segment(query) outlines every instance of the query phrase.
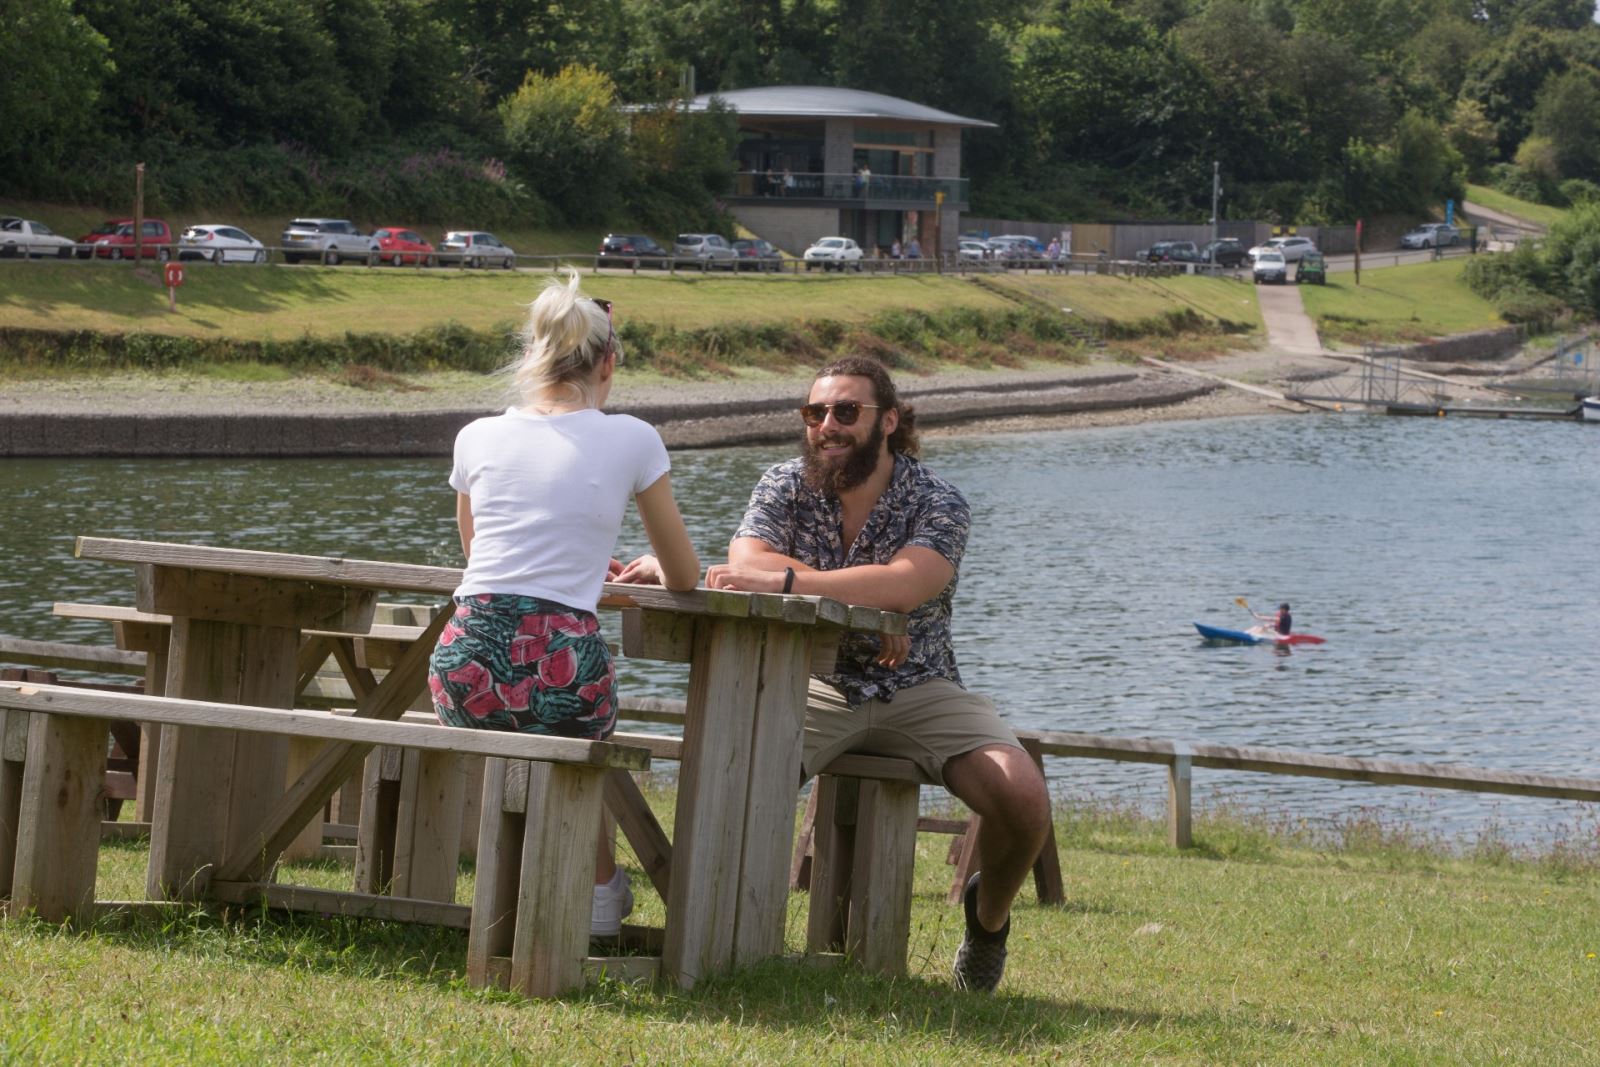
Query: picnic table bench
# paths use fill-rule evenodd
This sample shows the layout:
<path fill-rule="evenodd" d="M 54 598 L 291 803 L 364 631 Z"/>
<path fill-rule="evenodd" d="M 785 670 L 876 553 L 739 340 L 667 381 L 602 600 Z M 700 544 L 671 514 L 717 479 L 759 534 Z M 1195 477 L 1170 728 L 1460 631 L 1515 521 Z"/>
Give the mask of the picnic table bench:
<path fill-rule="evenodd" d="M 671 841 L 660 973 L 685 987 L 709 973 L 781 953 L 807 677 L 831 664 L 839 636 L 848 629 L 903 633 L 905 617 L 821 598 L 607 584 L 602 608 L 622 610 L 625 653 L 690 663 L 678 798 Z M 458 569 L 115 539 L 79 538 L 77 556 L 134 567 L 137 612 L 169 617 L 164 690 L 170 699 L 255 708 L 291 709 L 321 638 L 349 652 L 356 635 L 371 634 L 379 591 L 447 596 L 461 581 Z M 290 775 L 286 732 L 248 734 L 211 723 L 163 722 L 155 787 L 147 895 L 151 900 L 215 898 L 267 883 L 283 851 L 383 739 L 357 744 L 324 743 Z M 423 690 L 427 659 L 450 612 L 445 611 L 392 643 L 383 676 L 357 663 L 350 672 L 356 719 L 394 723 Z M 497 815 L 500 836 L 478 835 L 479 885 L 510 892 L 503 873 L 510 823 Z M 486 764 L 483 827 L 520 787 L 514 773 L 498 780 Z M 605 789 L 641 806 L 630 775 L 605 775 Z M 278 891 L 275 898 L 293 906 L 294 895 Z M 439 751 L 407 743 L 406 750 Z"/>

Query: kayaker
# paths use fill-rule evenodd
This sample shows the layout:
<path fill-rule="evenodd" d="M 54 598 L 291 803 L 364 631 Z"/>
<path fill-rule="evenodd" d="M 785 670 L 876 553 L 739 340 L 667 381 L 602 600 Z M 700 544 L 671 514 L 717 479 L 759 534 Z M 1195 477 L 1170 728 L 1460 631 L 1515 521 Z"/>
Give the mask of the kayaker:
<path fill-rule="evenodd" d="M 1279 606 L 1275 616 L 1264 615 L 1252 611 L 1252 615 L 1262 622 L 1271 624 L 1273 630 L 1281 636 L 1288 636 L 1292 631 L 1292 617 L 1289 603 L 1283 602 Z"/>

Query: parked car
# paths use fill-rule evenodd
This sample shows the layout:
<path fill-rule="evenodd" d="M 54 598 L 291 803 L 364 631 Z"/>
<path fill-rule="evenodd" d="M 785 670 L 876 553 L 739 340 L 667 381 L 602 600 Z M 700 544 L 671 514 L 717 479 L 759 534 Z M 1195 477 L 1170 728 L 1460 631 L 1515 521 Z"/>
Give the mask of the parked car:
<path fill-rule="evenodd" d="M 280 239 L 285 261 L 293 265 L 304 259 L 317 259 L 329 265 L 336 265 L 343 259 L 351 259 L 375 266 L 380 249 L 375 238 L 361 233 L 349 220 L 325 218 L 300 218 L 292 221 L 287 225 Z"/>
<path fill-rule="evenodd" d="M 1149 262 L 1202 262 L 1200 251 L 1194 241 L 1166 240 L 1153 243 L 1148 249 L 1140 250 L 1135 253 L 1135 258 L 1140 261 Z"/>
<path fill-rule="evenodd" d="M 1460 241 L 1460 230 L 1446 223 L 1433 222 L 1421 224 L 1409 231 L 1400 238 L 1401 248 L 1413 248 L 1417 249 L 1455 246 Z"/>
<path fill-rule="evenodd" d="M 606 266 L 636 267 L 640 266 L 665 267 L 672 254 L 645 234 L 607 234 L 601 239 L 595 264 L 596 269 Z"/>
<path fill-rule="evenodd" d="M 981 240 L 964 238 L 959 241 L 957 254 L 959 259 L 975 261 L 985 260 L 991 258 L 991 250 L 987 243 Z"/>
<path fill-rule="evenodd" d="M 824 270 L 843 270 L 852 262 L 858 272 L 862 269 L 861 264 L 864 254 L 858 244 L 852 239 L 840 236 L 832 236 L 819 239 L 804 251 L 803 258 L 809 271 L 814 265 L 821 264 Z"/>
<path fill-rule="evenodd" d="M 1326 285 L 1327 273 L 1326 263 L 1322 254 L 1318 251 L 1310 251 L 1305 253 L 1296 265 L 1295 280 L 1297 284 L 1312 283 L 1322 285 Z"/>
<path fill-rule="evenodd" d="M 1045 247 L 1033 237 L 1026 235 L 1000 235 L 990 239 L 987 243 L 999 258 L 1010 260 L 1027 259 L 1044 259 Z"/>
<path fill-rule="evenodd" d="M 1248 253 L 1252 263 L 1264 251 L 1271 250 L 1279 252 L 1287 262 L 1297 262 L 1307 251 L 1316 251 L 1316 246 L 1310 239 L 1302 236 L 1283 236 L 1272 238 L 1263 244 L 1252 247 Z"/>
<path fill-rule="evenodd" d="M 80 258 L 98 257 L 119 260 L 133 257 L 139 248 L 143 258 L 154 258 L 162 262 L 169 260 L 172 254 L 173 234 L 167 222 L 160 219 L 145 219 L 141 221 L 140 241 L 136 243 L 133 218 L 111 219 L 78 239 L 75 254 Z"/>
<path fill-rule="evenodd" d="M 179 260 L 202 260 L 221 265 L 228 261 L 260 264 L 266 262 L 267 254 L 264 244 L 243 230 L 223 224 L 198 224 L 186 228 L 181 235 L 178 256 Z"/>
<path fill-rule="evenodd" d="M 1274 249 L 1263 249 L 1255 257 L 1253 268 L 1253 279 L 1256 284 L 1270 283 L 1285 284 L 1287 279 L 1288 262 L 1281 251 Z"/>
<path fill-rule="evenodd" d="M 31 257 L 55 256 L 62 258 L 70 258 L 75 244 L 70 239 L 56 234 L 42 223 L 13 216 L 0 217 L 0 257 L 8 258 L 20 255 Z"/>
<path fill-rule="evenodd" d="M 516 252 L 493 234 L 485 231 L 449 231 L 438 246 L 439 262 L 459 262 L 470 268 L 486 268 L 492 264 L 498 264 L 502 269 L 510 270 L 516 267 Z"/>
<path fill-rule="evenodd" d="M 674 256 L 692 258 L 714 266 L 719 264 L 733 270 L 736 266 L 736 254 L 727 240 L 718 234 L 682 233 L 675 237 Z"/>
<path fill-rule="evenodd" d="M 777 271 L 781 269 L 783 255 L 776 247 L 762 239 L 740 239 L 732 242 L 732 247 L 738 258 L 738 269 L 747 269 L 761 271 Z"/>
<path fill-rule="evenodd" d="M 380 260 L 397 267 L 408 264 L 415 265 L 419 263 L 431 267 L 437 264 L 434 246 L 414 230 L 397 227 L 383 227 L 374 231 L 373 236 L 380 250 Z"/>
<path fill-rule="evenodd" d="M 1236 238 L 1223 238 L 1208 243 L 1200 249 L 1201 261 L 1229 268 L 1236 268 L 1246 261 L 1248 254 L 1243 242 Z"/>

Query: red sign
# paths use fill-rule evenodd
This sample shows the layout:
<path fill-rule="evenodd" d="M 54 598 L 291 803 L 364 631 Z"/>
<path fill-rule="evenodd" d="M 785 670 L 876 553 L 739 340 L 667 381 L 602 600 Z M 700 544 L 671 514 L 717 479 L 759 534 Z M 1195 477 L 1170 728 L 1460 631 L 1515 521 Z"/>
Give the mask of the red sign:
<path fill-rule="evenodd" d="M 164 278 L 166 287 L 174 289 L 182 285 L 184 280 L 184 272 L 181 264 L 174 262 L 168 262 L 164 269 Z"/>

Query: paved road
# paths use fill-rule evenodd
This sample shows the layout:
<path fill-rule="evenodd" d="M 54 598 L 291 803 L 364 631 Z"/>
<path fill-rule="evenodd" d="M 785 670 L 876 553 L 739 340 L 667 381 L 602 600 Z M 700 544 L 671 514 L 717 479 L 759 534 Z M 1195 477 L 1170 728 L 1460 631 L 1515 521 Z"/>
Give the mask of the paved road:
<path fill-rule="evenodd" d="M 1258 300 L 1267 332 L 1269 349 L 1274 352 L 1297 354 L 1320 354 L 1322 350 L 1321 342 L 1311 318 L 1304 310 L 1299 287 L 1292 284 L 1257 286 Z"/>

